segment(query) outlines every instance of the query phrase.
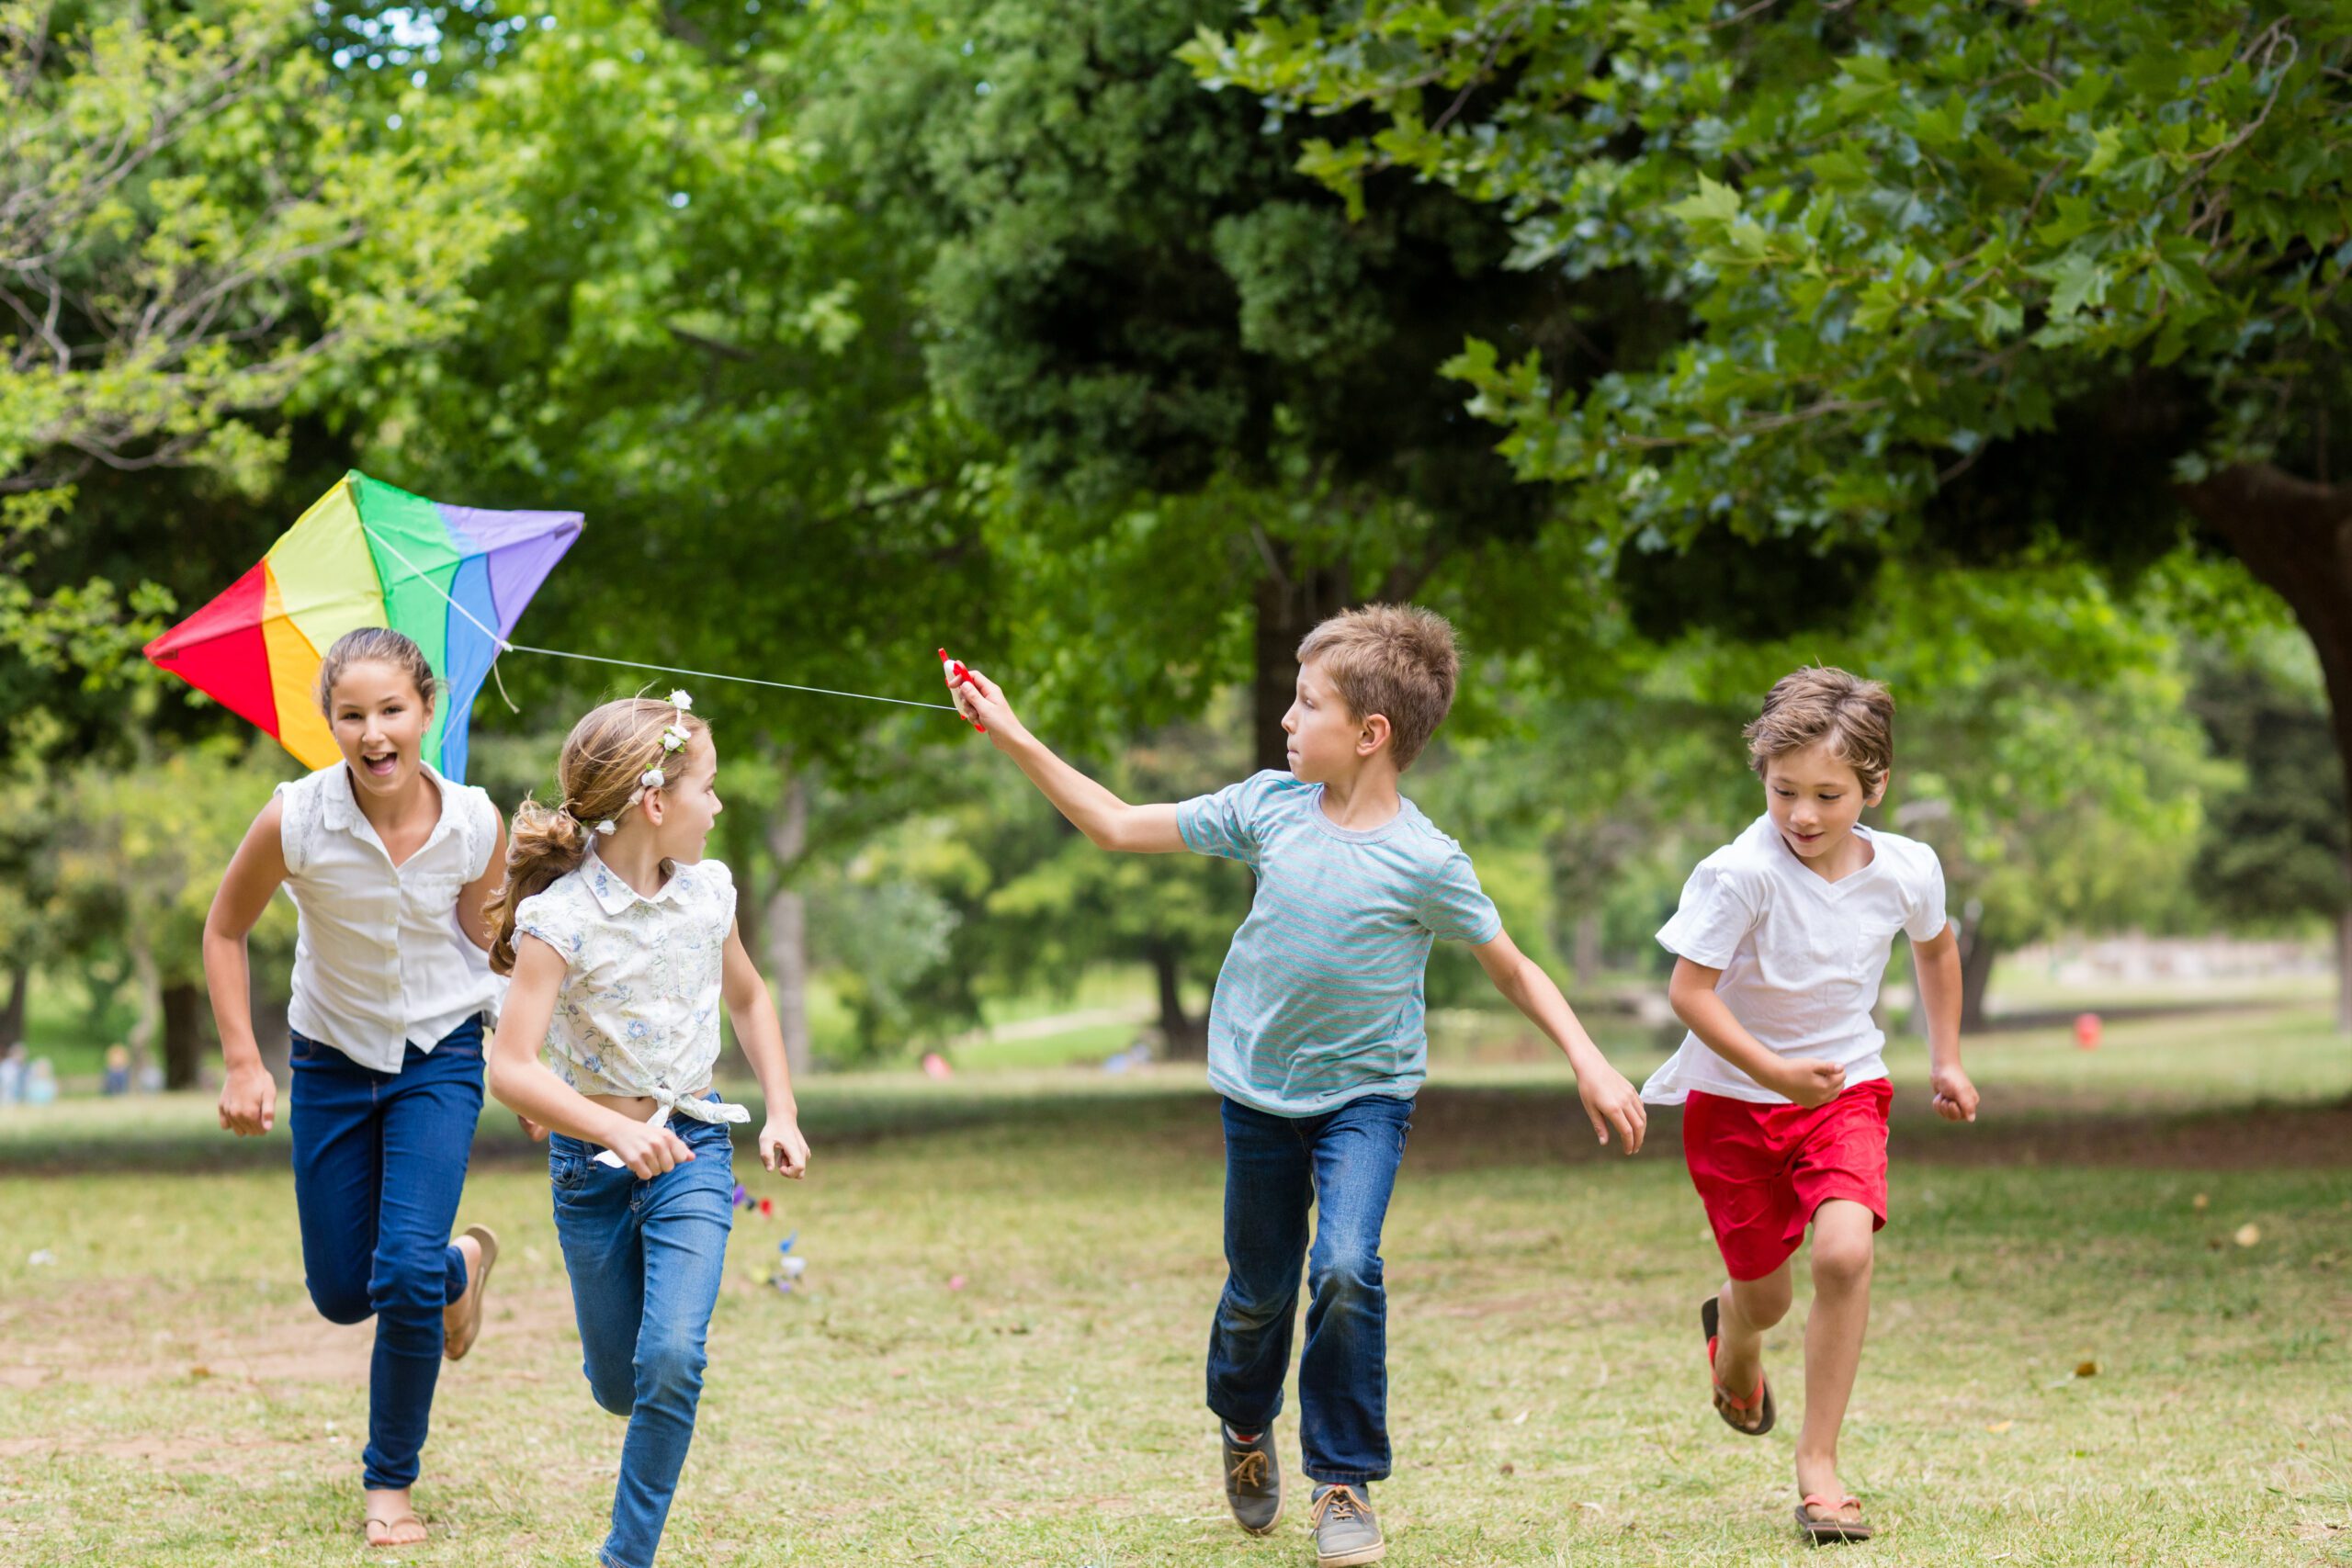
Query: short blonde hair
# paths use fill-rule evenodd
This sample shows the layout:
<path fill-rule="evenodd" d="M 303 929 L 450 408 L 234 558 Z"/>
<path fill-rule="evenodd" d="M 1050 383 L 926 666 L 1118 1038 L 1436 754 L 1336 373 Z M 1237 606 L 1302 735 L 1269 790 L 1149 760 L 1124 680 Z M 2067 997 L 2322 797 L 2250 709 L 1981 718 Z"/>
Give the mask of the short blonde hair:
<path fill-rule="evenodd" d="M 1770 760 L 1827 740 L 1835 755 L 1853 768 L 1866 793 L 1880 789 L 1891 769 L 1894 702 L 1885 685 L 1835 668 L 1805 667 L 1782 678 L 1770 690 L 1758 717 L 1745 728 L 1753 769 L 1761 776 Z"/>
<path fill-rule="evenodd" d="M 1373 604 L 1342 613 L 1319 623 L 1300 644 L 1296 655 L 1300 664 L 1317 660 L 1352 714 L 1360 719 L 1377 714 L 1389 720 L 1392 755 L 1400 773 L 1417 758 L 1449 711 L 1458 680 L 1459 661 L 1452 625 L 1435 613 L 1408 605 Z"/>

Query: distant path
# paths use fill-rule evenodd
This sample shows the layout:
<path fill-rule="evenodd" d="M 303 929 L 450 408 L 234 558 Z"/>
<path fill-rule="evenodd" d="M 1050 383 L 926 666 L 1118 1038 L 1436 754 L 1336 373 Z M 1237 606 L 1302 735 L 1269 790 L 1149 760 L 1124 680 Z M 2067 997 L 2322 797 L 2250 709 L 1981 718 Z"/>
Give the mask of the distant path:
<path fill-rule="evenodd" d="M 1158 1010 L 1148 1001 L 1069 1011 L 970 1032 L 953 1037 L 948 1043 L 955 1049 L 978 1048 L 1048 1037 L 1079 1030 L 1119 1023 L 1143 1023 L 1154 1017 Z"/>

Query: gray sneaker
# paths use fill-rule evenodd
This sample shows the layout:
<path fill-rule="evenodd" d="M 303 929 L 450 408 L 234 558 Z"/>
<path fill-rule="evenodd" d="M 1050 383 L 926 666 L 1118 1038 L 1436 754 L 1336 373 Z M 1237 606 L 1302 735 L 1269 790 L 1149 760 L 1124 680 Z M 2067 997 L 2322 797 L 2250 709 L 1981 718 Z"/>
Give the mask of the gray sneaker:
<path fill-rule="evenodd" d="M 1317 1568 L 1349 1568 L 1379 1562 L 1385 1557 L 1385 1542 L 1366 1492 L 1358 1487 L 1340 1484 L 1317 1487 L 1310 1509 L 1317 1555 Z"/>
<path fill-rule="evenodd" d="M 1263 1536 L 1274 1529 L 1282 1511 L 1281 1477 L 1271 1427 L 1260 1432 L 1251 1443 L 1237 1442 L 1229 1427 L 1219 1421 L 1227 1498 L 1237 1522 L 1249 1533 Z"/>

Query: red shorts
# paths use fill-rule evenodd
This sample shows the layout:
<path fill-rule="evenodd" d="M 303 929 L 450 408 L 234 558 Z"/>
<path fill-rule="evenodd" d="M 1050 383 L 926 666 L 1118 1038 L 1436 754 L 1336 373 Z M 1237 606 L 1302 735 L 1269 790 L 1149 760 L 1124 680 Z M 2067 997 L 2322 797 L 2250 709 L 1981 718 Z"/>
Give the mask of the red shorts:
<path fill-rule="evenodd" d="M 1826 1104 L 1809 1110 L 1792 1103 L 1758 1103 L 1692 1091 L 1685 1104 L 1682 1129 L 1686 1161 L 1732 1279 L 1746 1281 L 1769 1276 L 1793 1254 L 1820 1203 L 1838 1198 L 1862 1203 L 1874 1214 L 1874 1229 L 1884 1227 L 1887 1212 L 1887 1128 L 1893 1085 L 1883 1077 L 1849 1087 Z"/>

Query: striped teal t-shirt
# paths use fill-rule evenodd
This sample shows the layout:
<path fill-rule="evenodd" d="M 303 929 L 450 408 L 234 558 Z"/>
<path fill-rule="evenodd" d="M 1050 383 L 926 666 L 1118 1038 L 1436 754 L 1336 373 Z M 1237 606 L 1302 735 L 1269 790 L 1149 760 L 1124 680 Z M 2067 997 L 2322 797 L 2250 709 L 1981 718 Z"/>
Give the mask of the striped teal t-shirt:
<path fill-rule="evenodd" d="M 1179 830 L 1193 852 L 1240 860 L 1257 872 L 1257 895 L 1219 972 L 1209 1020 L 1209 1077 L 1217 1092 L 1270 1115 L 1314 1115 L 1370 1092 L 1409 1098 L 1426 1077 L 1424 976 L 1434 938 L 1482 944 L 1500 934 L 1500 917 L 1480 887 L 1467 854 L 1407 799 L 1388 824 L 1363 831 L 1342 829 L 1324 815 L 1321 785 L 1302 784 L 1287 772 L 1269 771 L 1179 806 Z"/>

